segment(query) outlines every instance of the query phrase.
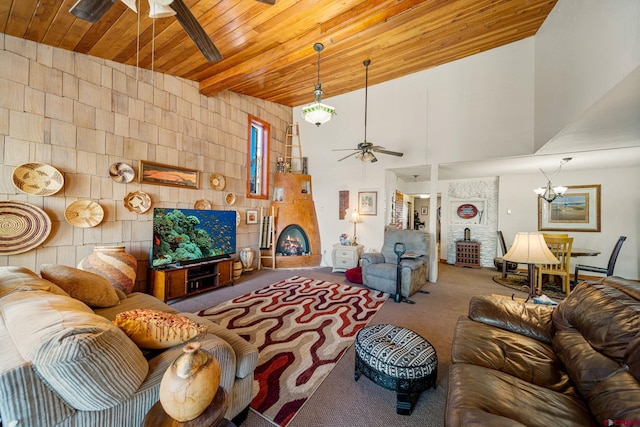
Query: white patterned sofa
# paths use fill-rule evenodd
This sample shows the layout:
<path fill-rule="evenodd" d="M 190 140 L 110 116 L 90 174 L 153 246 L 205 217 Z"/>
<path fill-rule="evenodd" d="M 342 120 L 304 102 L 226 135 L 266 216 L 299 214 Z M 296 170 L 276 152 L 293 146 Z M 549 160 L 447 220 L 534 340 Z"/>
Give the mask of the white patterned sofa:
<path fill-rule="evenodd" d="M 60 287 L 27 269 L 18 267 L 0 267 L 0 424 L 4 426 L 40 427 L 55 426 L 141 426 L 146 413 L 159 400 L 159 385 L 165 371 L 182 351 L 183 344 L 164 350 L 143 353 L 125 333 L 111 322 L 118 313 L 138 308 L 145 308 L 177 313 L 174 309 L 148 294 L 132 293 L 112 307 L 91 309 L 88 305 L 70 296 Z M 245 419 L 253 393 L 253 377 L 258 355 L 257 349 L 236 334 L 193 314 L 179 313 L 206 327 L 206 334 L 197 338 L 205 349 L 216 357 L 221 367 L 221 386 L 226 390 L 230 403 L 225 416 L 239 423 Z"/>

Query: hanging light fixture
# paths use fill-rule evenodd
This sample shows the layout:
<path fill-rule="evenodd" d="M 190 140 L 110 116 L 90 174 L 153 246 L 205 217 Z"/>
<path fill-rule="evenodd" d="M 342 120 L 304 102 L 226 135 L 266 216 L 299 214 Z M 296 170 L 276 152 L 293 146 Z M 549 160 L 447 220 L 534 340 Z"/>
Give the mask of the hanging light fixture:
<path fill-rule="evenodd" d="M 544 172 L 541 168 L 540 170 L 547 179 L 547 183 L 546 187 L 540 187 L 533 190 L 539 197 L 545 200 L 550 203 L 558 197 L 562 196 L 566 192 L 568 188 L 563 186 L 552 186 L 551 181 L 548 175 L 544 173 Z M 552 176 L 557 175 L 560 171 L 563 165 L 570 161 L 572 158 L 568 157 L 562 159 L 558 168 L 551 174 Z"/>
<path fill-rule="evenodd" d="M 150 7 L 149 12 L 149 18 L 163 18 L 172 16 L 176 15 L 176 11 L 173 10 L 169 5 L 172 1 L 167 2 L 162 0 L 148 0 L 149 6 Z"/>
<path fill-rule="evenodd" d="M 318 82 L 314 87 L 314 102 L 302 108 L 302 113 L 305 120 L 318 126 L 329 121 L 332 116 L 336 114 L 335 108 L 321 102 L 322 92 L 320 77 L 320 53 L 324 48 L 323 44 L 319 43 L 315 43 L 313 47 L 316 52 L 318 52 L 317 68 L 318 72 Z"/>

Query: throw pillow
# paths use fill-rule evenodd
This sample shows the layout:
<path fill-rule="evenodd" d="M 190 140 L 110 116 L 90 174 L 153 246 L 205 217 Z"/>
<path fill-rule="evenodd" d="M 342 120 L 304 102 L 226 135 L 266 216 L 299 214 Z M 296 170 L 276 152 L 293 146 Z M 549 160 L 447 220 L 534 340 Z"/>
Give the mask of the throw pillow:
<path fill-rule="evenodd" d="M 345 274 L 345 278 L 350 282 L 358 284 L 363 284 L 362 275 L 362 271 L 360 266 L 354 268 L 346 270 Z"/>
<path fill-rule="evenodd" d="M 64 290 L 72 297 L 83 302 L 91 307 L 111 307 L 119 304 L 120 298 L 111 284 L 107 279 L 94 273 L 63 265 L 43 264 L 40 269 L 41 277 L 54 283 Z"/>
<path fill-rule="evenodd" d="M 195 322 L 184 316 L 178 315 L 157 310 L 147 309 L 136 309 L 120 313 L 115 317 L 114 324 L 119 327 L 142 349 L 163 349 L 175 346 L 194 338 L 200 334 L 206 332 L 206 327 Z"/>

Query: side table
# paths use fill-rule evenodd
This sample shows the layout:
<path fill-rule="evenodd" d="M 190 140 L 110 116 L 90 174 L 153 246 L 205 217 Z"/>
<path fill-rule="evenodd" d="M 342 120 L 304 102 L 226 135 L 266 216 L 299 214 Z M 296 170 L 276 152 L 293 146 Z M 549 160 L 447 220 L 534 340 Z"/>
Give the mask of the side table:
<path fill-rule="evenodd" d="M 455 265 L 459 266 L 475 268 L 481 268 L 480 261 L 480 242 L 468 241 L 456 241 L 456 261 Z"/>
<path fill-rule="evenodd" d="M 227 394 L 223 388 L 219 387 L 217 392 L 212 402 L 202 414 L 196 418 L 192 420 L 184 422 L 180 422 L 170 417 L 164 410 L 159 400 L 152 408 L 151 408 L 145 417 L 143 427 L 235 427 L 235 424 L 224 418 L 224 414 L 228 406 Z"/>
<path fill-rule="evenodd" d="M 344 272 L 349 269 L 357 267 L 364 249 L 364 246 L 360 244 L 356 245 L 348 245 L 334 244 L 332 252 L 332 261 L 333 267 L 332 272 Z"/>

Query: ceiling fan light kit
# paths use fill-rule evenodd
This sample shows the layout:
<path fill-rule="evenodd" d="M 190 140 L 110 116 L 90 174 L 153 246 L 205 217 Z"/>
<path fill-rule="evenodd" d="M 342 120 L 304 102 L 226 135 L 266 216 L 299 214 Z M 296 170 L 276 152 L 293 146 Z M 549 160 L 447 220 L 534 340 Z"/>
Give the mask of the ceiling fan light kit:
<path fill-rule="evenodd" d="M 387 150 L 380 146 L 374 146 L 371 142 L 367 142 L 367 136 L 366 132 L 367 124 L 368 87 L 368 67 L 372 61 L 368 59 L 362 62 L 366 69 L 365 86 L 365 107 L 364 130 L 364 142 L 358 144 L 356 149 L 338 149 L 332 151 L 340 151 L 349 150 L 354 152 L 338 160 L 341 161 L 353 156 L 360 161 L 374 163 L 378 161 L 378 160 L 374 153 L 380 153 L 402 157 L 403 153 Z"/>
<path fill-rule="evenodd" d="M 323 44 L 319 43 L 315 43 L 313 47 L 316 52 L 318 52 L 317 67 L 317 73 L 318 81 L 314 88 L 314 102 L 302 108 L 302 114 L 305 121 L 312 123 L 318 126 L 329 121 L 336 113 L 335 108 L 321 102 L 322 98 L 322 90 L 320 78 L 320 53 L 324 48 Z"/>

